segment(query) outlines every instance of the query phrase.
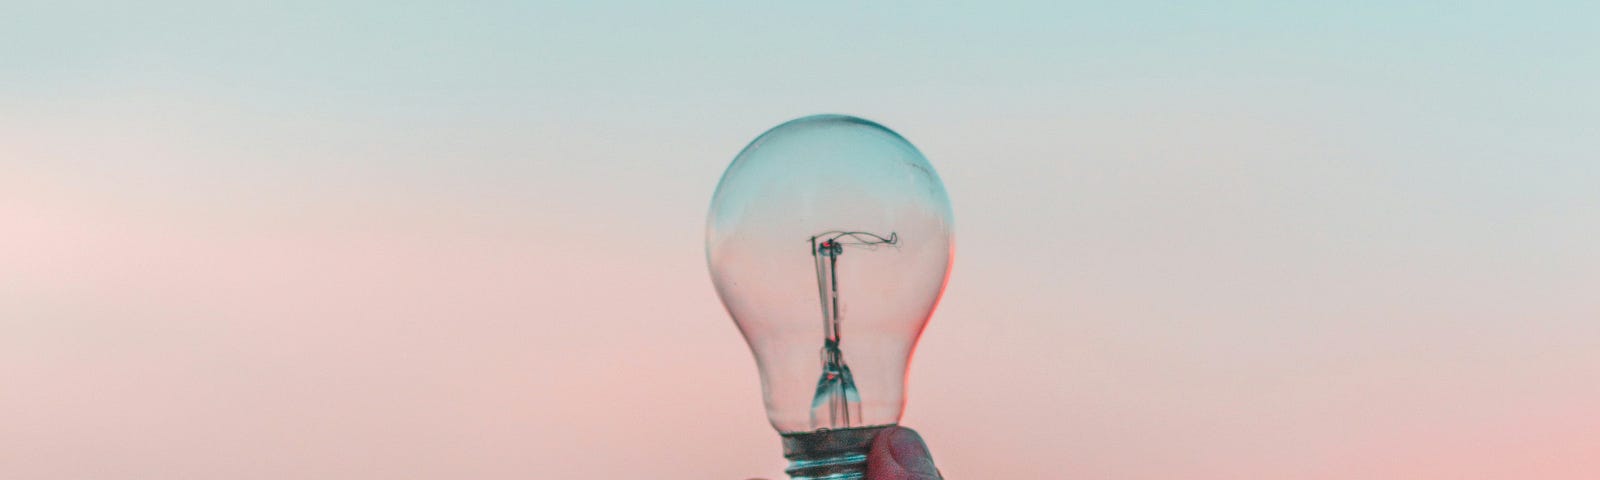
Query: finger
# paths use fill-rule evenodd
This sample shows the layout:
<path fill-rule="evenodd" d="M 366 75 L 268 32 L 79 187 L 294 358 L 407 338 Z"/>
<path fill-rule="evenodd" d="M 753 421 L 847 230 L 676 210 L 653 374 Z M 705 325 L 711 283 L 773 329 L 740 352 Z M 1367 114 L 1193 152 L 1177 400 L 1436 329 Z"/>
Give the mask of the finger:
<path fill-rule="evenodd" d="M 909 428 L 897 427 L 890 427 L 877 435 L 868 457 L 867 480 L 938 480 L 942 478 L 934 464 L 930 452 L 919 434 Z"/>

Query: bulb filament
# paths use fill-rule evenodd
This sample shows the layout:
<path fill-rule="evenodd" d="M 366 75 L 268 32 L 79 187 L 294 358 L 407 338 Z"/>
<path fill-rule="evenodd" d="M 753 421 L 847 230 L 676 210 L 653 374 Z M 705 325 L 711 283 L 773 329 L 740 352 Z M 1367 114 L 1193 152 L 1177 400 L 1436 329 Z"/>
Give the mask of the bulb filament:
<path fill-rule="evenodd" d="M 812 404 L 811 421 L 813 428 L 845 428 L 859 425 L 862 421 L 860 397 L 840 348 L 840 329 L 841 315 L 837 265 L 846 245 L 874 250 L 881 245 L 898 246 L 898 235 L 892 232 L 887 238 L 874 234 L 862 232 L 831 231 L 809 237 L 810 251 L 815 261 L 824 327 L 824 340 L 821 354 L 822 372 Z"/>

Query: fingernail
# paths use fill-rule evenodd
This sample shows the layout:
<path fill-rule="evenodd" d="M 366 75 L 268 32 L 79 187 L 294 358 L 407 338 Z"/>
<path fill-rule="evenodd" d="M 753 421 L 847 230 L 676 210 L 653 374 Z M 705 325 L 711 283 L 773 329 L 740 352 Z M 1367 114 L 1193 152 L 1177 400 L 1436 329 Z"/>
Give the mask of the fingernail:
<path fill-rule="evenodd" d="M 898 464 L 909 472 L 923 474 L 938 475 L 938 471 L 933 462 L 930 451 L 918 433 L 909 429 L 902 428 L 894 430 L 891 440 L 891 455 Z"/>

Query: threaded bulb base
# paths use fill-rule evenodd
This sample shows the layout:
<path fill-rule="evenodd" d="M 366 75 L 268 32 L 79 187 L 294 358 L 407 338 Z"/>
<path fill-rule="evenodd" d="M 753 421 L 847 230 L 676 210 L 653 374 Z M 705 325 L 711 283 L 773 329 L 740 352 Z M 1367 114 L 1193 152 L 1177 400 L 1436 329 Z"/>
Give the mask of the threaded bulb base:
<path fill-rule="evenodd" d="M 782 434 L 784 456 L 791 461 L 785 472 L 794 480 L 856 480 L 865 478 L 867 467 L 867 455 L 877 434 L 888 426 L 876 426 L 834 429 L 826 429 L 810 432 Z"/>

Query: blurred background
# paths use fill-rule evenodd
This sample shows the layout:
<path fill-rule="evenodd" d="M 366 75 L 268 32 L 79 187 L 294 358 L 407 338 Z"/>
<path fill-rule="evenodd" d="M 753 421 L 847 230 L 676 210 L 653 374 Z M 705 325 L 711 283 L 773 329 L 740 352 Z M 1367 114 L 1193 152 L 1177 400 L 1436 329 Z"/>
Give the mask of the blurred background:
<path fill-rule="evenodd" d="M 434 2 L 100 3 L 0 2 L 0 477 L 11 479 L 783 478 L 779 442 L 764 417 L 754 362 L 712 290 L 704 264 L 703 226 L 710 195 L 725 165 L 756 134 L 793 117 L 825 112 L 856 114 L 892 127 L 921 148 L 943 177 L 955 206 L 958 254 L 944 303 L 927 330 L 912 369 L 906 423 L 922 431 L 947 477 L 1097 479 L 1582 479 L 1600 473 L 1600 52 L 1599 8 L 1585 2 L 1289 3 L 1278 2 L 934 5 L 890 2 L 642 3 Z"/>

